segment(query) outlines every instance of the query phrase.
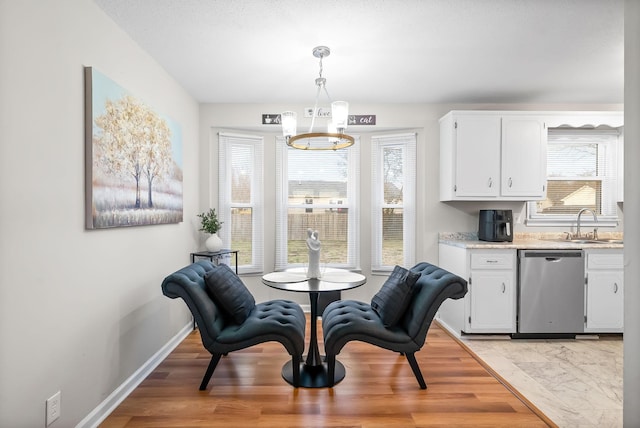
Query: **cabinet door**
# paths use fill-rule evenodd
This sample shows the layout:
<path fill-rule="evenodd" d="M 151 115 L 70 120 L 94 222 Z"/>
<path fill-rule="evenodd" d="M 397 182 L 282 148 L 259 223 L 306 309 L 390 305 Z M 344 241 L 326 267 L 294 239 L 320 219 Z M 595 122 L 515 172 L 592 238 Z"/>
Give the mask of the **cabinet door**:
<path fill-rule="evenodd" d="M 623 285 L 624 275 L 622 270 L 610 271 L 603 270 L 601 271 L 589 271 L 588 275 L 586 295 L 586 331 L 597 332 L 622 332 L 624 323 L 624 290 Z"/>
<path fill-rule="evenodd" d="M 494 198 L 499 195 L 501 121 L 499 116 L 466 116 L 462 115 L 454 117 L 455 149 L 455 198 L 472 198 L 485 197 Z"/>
<path fill-rule="evenodd" d="M 504 116 L 502 120 L 502 167 L 501 196 L 541 198 L 546 195 L 546 132 L 543 121 L 534 117 L 512 117 Z"/>
<path fill-rule="evenodd" d="M 499 270 L 473 270 L 471 277 L 471 284 L 469 285 L 470 305 L 468 324 L 468 332 L 505 333 L 515 332 L 515 311 L 514 274 L 512 270 L 507 271 Z"/>

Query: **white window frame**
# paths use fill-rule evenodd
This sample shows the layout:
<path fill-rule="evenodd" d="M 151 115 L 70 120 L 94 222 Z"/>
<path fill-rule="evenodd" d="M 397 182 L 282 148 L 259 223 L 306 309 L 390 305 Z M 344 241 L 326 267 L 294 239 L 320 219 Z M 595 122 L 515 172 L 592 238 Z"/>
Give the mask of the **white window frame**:
<path fill-rule="evenodd" d="M 384 208 L 403 208 L 403 266 L 411 266 L 415 265 L 416 195 L 416 147 L 417 133 L 404 133 L 402 134 L 372 136 L 371 142 L 372 165 L 371 169 L 372 179 L 372 217 L 371 221 L 372 245 L 371 263 L 373 272 L 387 273 L 393 270 L 394 266 L 383 265 L 382 254 L 383 218 L 382 212 Z M 384 183 L 383 160 L 384 149 L 390 147 L 400 147 L 403 152 L 403 204 L 387 204 L 384 200 Z"/>
<path fill-rule="evenodd" d="M 288 150 L 293 150 L 286 145 L 284 137 L 278 136 L 276 140 L 276 243 L 275 266 L 276 271 L 294 267 L 300 267 L 302 264 L 290 264 L 287 259 L 288 255 L 288 208 L 302 208 L 327 209 L 336 207 L 329 205 L 325 206 L 316 204 L 310 205 L 298 205 L 294 207 L 288 205 Z M 354 136 L 355 144 L 347 149 L 349 153 L 347 169 L 348 176 L 347 187 L 348 203 L 339 207 L 348 209 L 347 260 L 343 263 L 337 263 L 328 264 L 327 267 L 339 268 L 353 270 L 360 270 L 359 220 L 360 219 L 359 200 L 360 181 L 359 177 L 360 151 L 360 141 L 359 136 Z M 309 156 L 314 156 L 312 151 Z"/>
<path fill-rule="evenodd" d="M 592 129 L 588 130 L 578 129 L 550 129 L 548 138 L 569 141 L 586 141 L 604 146 L 604 154 L 599 148 L 602 158 L 598 161 L 605 163 L 606 176 L 584 177 L 585 180 L 602 182 L 602 205 L 605 209 L 605 213 L 597 215 L 598 226 L 613 227 L 617 226 L 619 221 L 616 204 L 618 199 L 618 175 L 616 171 L 619 166 L 618 147 L 623 142 L 619 131 L 615 129 L 609 130 Z M 528 201 L 527 206 L 527 226 L 570 226 L 576 223 L 578 216 L 567 214 L 542 214 L 537 212 L 536 201 Z M 572 180 L 581 178 L 564 177 L 560 178 L 547 177 L 547 182 L 555 180 Z M 584 224 L 591 225 L 595 224 L 590 215 L 582 218 Z"/>
<path fill-rule="evenodd" d="M 219 204 L 218 213 L 220 220 L 226 223 L 230 227 L 221 227 L 219 235 L 224 242 L 230 242 L 233 248 L 231 233 L 231 211 L 235 208 L 252 208 L 252 260 L 250 264 L 238 266 L 239 274 L 260 273 L 264 271 L 264 235 L 263 166 L 264 138 L 260 136 L 225 133 L 220 132 L 218 136 L 219 147 L 218 166 L 218 174 Z M 251 182 L 251 202 L 242 204 L 231 202 L 231 195 L 232 163 L 230 158 L 231 148 L 234 144 L 249 147 L 253 155 L 252 163 L 253 167 Z"/>

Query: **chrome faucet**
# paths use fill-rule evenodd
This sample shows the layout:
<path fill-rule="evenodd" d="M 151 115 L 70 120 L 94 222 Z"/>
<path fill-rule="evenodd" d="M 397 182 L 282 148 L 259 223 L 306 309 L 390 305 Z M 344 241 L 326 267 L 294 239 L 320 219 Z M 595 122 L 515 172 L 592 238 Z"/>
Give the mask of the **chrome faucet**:
<path fill-rule="evenodd" d="M 586 211 L 588 211 L 592 213 L 595 225 L 594 229 L 593 230 L 593 239 L 596 240 L 598 239 L 597 234 L 597 226 L 598 220 L 596 215 L 594 211 L 588 208 L 582 208 L 579 212 L 577 218 L 576 238 L 580 239 L 581 238 L 581 234 L 580 230 L 581 226 L 581 215 Z"/>

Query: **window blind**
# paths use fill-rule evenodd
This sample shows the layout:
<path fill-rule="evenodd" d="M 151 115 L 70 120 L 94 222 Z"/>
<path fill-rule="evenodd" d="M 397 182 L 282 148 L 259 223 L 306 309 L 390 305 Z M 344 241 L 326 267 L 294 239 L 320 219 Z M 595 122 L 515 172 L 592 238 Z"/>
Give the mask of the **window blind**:
<path fill-rule="evenodd" d="M 336 267 L 355 269 L 359 267 L 358 237 L 359 194 L 359 138 L 356 137 L 356 144 L 350 148 L 334 151 L 307 151 L 289 148 L 282 137 L 276 137 L 277 155 L 276 172 L 277 178 L 276 201 L 276 270 L 280 270 L 293 266 L 306 266 L 308 253 L 306 245 L 307 229 L 317 230 L 322 244 L 320 267 Z"/>
<path fill-rule="evenodd" d="M 226 133 L 219 133 L 219 171 L 218 178 L 219 200 L 219 219 L 224 222 L 219 234 L 224 243 L 229 243 L 232 249 L 238 250 L 239 268 L 240 273 L 257 273 L 263 271 L 263 248 L 264 234 L 262 186 L 263 180 L 263 138 L 259 136 L 245 135 Z"/>
<path fill-rule="evenodd" d="M 408 266 L 415 264 L 415 234 L 416 220 L 415 216 L 416 208 L 416 133 L 404 133 L 395 135 L 372 136 L 372 270 L 377 271 L 391 271 L 395 265 Z"/>
<path fill-rule="evenodd" d="M 601 218 L 613 218 L 617 216 L 616 200 L 617 180 L 616 169 L 619 132 L 615 130 L 603 129 L 549 129 L 547 149 L 547 197 L 543 200 L 529 203 L 529 219 L 556 221 L 561 220 L 573 221 L 581 208 L 590 208 Z"/>

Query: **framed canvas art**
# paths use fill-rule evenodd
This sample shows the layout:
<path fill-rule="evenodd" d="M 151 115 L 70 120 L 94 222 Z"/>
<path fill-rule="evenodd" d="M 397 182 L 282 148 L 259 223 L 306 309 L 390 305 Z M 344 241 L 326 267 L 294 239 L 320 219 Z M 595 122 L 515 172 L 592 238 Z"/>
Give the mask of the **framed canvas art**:
<path fill-rule="evenodd" d="M 87 229 L 96 229 L 174 223 L 183 221 L 182 162 L 181 128 L 174 121 L 152 109 L 109 78 L 92 67 L 85 67 L 85 216 Z"/>

